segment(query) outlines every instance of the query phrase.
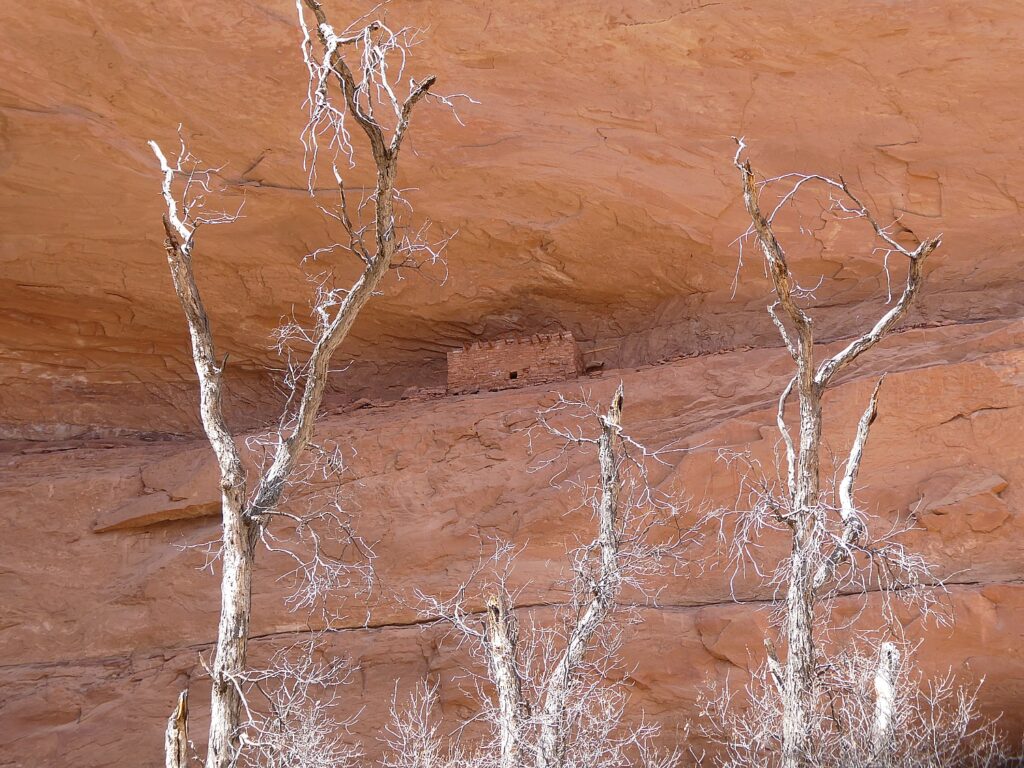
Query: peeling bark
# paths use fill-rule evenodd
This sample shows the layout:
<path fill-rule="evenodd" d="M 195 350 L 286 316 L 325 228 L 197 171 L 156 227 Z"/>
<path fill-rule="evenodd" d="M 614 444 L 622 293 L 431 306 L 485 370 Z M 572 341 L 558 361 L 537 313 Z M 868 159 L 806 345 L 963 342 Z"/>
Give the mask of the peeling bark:
<path fill-rule="evenodd" d="M 188 734 L 187 730 L 188 716 L 188 693 L 187 689 L 180 693 L 175 707 L 168 720 L 165 735 L 165 768 L 186 768 L 188 764 Z"/>
<path fill-rule="evenodd" d="M 486 598 L 485 642 L 491 678 L 497 690 L 500 768 L 519 768 L 523 763 L 523 728 L 530 716 L 530 706 L 524 696 L 517 655 L 518 627 L 514 613 L 502 593 Z"/>

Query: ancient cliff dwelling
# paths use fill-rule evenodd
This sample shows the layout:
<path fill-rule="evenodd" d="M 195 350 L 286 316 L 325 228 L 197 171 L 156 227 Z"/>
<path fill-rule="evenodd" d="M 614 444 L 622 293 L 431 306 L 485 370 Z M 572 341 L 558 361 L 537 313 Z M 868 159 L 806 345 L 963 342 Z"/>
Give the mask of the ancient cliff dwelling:
<path fill-rule="evenodd" d="M 275 0 L 129 3 L 0 3 L 0 567 L 0 768 L 992 768 L 1020 765 L 1024 728 L 1024 187 L 1019 136 L 1024 125 L 1024 3 L 1001 0 L 840 3 L 836 0 L 541 2 Z"/>
<path fill-rule="evenodd" d="M 584 373 L 583 358 L 576 341 L 571 333 L 560 332 L 553 334 L 536 334 L 531 336 L 469 343 L 447 353 L 447 387 L 449 394 L 491 390 L 498 390 L 544 383 L 570 380 Z"/>

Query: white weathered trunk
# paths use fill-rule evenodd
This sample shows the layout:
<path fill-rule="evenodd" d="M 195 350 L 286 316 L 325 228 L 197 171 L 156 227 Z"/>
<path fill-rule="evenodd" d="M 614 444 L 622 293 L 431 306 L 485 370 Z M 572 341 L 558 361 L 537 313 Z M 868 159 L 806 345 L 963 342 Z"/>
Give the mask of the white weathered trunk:
<path fill-rule="evenodd" d="M 787 587 L 784 631 L 787 642 L 787 652 L 782 688 L 783 768 L 799 768 L 806 765 L 810 751 L 812 709 L 814 702 L 815 651 L 813 634 L 815 597 L 812 585 L 812 549 L 815 545 L 815 523 L 814 508 L 818 501 L 819 487 L 819 450 L 821 434 L 821 414 L 820 399 L 814 385 L 798 377 L 798 390 L 800 405 L 800 428 L 795 493 L 792 499 L 792 543 L 790 567 Z"/>
<path fill-rule="evenodd" d="M 498 709 L 499 763 L 500 768 L 520 768 L 523 764 L 523 727 L 530 715 L 530 706 L 524 697 L 517 656 L 518 632 L 516 619 L 503 595 L 492 595 L 486 600 L 485 638 L 486 648 L 491 678 L 497 690 Z"/>
<path fill-rule="evenodd" d="M 889 748 L 891 743 L 896 697 L 896 676 L 899 659 L 899 651 L 892 642 L 883 642 L 880 649 L 879 661 L 874 683 L 876 695 L 875 712 L 873 721 L 872 738 L 873 764 L 881 768 L 889 765 Z"/>
<path fill-rule="evenodd" d="M 234 765 L 238 753 L 242 708 L 241 677 L 245 670 L 251 611 L 251 590 L 256 540 L 255 523 L 246 520 L 234 488 L 225 488 L 222 495 L 223 508 L 221 607 L 212 677 L 210 728 L 206 764 L 208 768 L 229 768 Z"/>
<path fill-rule="evenodd" d="M 809 752 L 815 664 L 813 634 L 814 607 L 810 581 L 810 566 L 802 549 L 802 543 L 808 534 L 806 520 L 796 523 L 799 529 L 795 535 L 786 600 L 785 634 L 787 641 L 787 655 L 784 670 L 782 692 L 782 728 L 783 744 L 782 767 L 787 768 L 799 768 L 806 765 Z"/>
<path fill-rule="evenodd" d="M 165 768 L 187 768 L 188 762 L 188 689 L 180 693 L 174 709 L 169 717 L 165 733 Z"/>
<path fill-rule="evenodd" d="M 536 768 L 562 768 L 566 750 L 566 711 L 573 684 L 596 631 L 612 610 L 621 587 L 617 530 L 620 483 L 617 446 L 623 402 L 623 390 L 621 383 L 605 416 L 601 416 L 602 432 L 598 442 L 599 450 L 601 494 L 598 504 L 600 564 L 598 577 L 592 586 L 593 597 L 568 637 L 566 649 L 549 678 L 545 690 L 536 755 Z"/>

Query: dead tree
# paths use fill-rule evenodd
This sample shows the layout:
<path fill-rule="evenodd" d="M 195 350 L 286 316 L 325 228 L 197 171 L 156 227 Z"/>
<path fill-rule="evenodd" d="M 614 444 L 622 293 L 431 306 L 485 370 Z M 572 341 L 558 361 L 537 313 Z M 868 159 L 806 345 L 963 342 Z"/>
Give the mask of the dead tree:
<path fill-rule="evenodd" d="M 631 608 L 619 600 L 624 587 L 654 599 L 645 578 L 659 572 L 690 543 L 689 532 L 679 530 L 676 506 L 655 496 L 646 480 L 645 460 L 657 456 L 623 433 L 621 421 L 624 398 L 621 384 L 604 412 L 585 402 L 562 400 L 541 414 L 541 426 L 561 441 L 557 456 L 541 463 L 550 465 L 571 448 L 585 446 L 596 448 L 599 472 L 597 486 L 585 492 L 595 516 L 596 537 L 570 555 L 573 564 L 572 599 L 553 626 L 532 626 L 524 639 L 515 605 L 517 594 L 508 585 L 516 554 L 510 545 L 499 545 L 495 555 L 479 565 L 454 598 L 445 601 L 417 593 L 421 614 L 452 625 L 460 642 L 469 640 L 471 651 L 484 662 L 486 672 L 481 681 L 481 719 L 493 729 L 493 740 L 472 751 L 468 765 L 520 768 L 531 763 L 538 768 L 566 768 L 570 766 L 613 767 L 630 761 L 649 766 L 668 766 L 674 763 L 675 754 L 656 754 L 649 742 L 657 729 L 651 725 L 624 726 L 624 691 L 603 681 L 616 664 L 620 630 Z M 467 591 L 488 567 L 497 574 L 483 590 L 483 622 L 479 629 L 467 607 Z M 423 731 L 408 724 L 423 719 L 422 701 L 416 701 L 396 732 Z M 593 436 L 584 425 L 596 422 L 598 428 Z"/>
<path fill-rule="evenodd" d="M 1015 755 L 994 720 L 979 714 L 978 687 L 958 686 L 951 674 L 935 679 L 926 679 L 915 669 L 911 656 L 898 651 L 894 643 L 883 642 L 879 648 L 847 649 L 833 657 L 820 672 L 825 701 L 810 713 L 812 738 L 805 761 L 816 768 L 950 768 L 997 768 L 1016 764 Z M 718 748 L 715 764 L 724 768 L 761 768 L 778 764 L 783 714 L 775 681 L 770 676 L 758 675 L 739 691 L 725 686 L 704 699 L 701 715 L 703 735 Z"/>
<path fill-rule="evenodd" d="M 621 511 L 619 505 L 620 483 L 620 460 L 619 451 L 623 390 L 621 384 L 606 413 L 600 417 L 600 434 L 597 439 L 600 474 L 600 490 L 597 502 L 599 563 L 589 586 L 590 599 L 569 633 L 563 653 L 549 675 L 543 698 L 536 755 L 536 768 L 561 768 L 566 753 L 567 699 L 572 694 L 574 680 L 579 673 L 595 633 L 612 611 L 622 586 L 619 533 Z"/>
<path fill-rule="evenodd" d="M 337 288 L 325 282 L 318 287 L 312 315 L 316 325 L 311 331 L 292 327 L 283 333 L 286 341 L 297 336 L 311 347 L 307 355 L 292 367 L 286 383 L 293 393 L 272 437 L 268 462 L 257 472 L 247 472 L 237 439 L 224 417 L 224 362 L 216 350 L 212 328 L 192 269 L 201 227 L 235 221 L 237 214 L 208 214 L 204 204 L 216 171 L 202 168 L 182 143 L 175 162 L 170 161 L 155 141 L 149 142 L 161 169 L 166 253 L 174 286 L 187 322 L 199 385 L 202 426 L 219 464 L 222 510 L 220 619 L 211 671 L 212 687 L 209 741 L 205 761 L 208 768 L 225 768 L 234 765 L 239 756 L 243 705 L 242 690 L 251 615 L 250 597 L 257 546 L 274 516 L 279 514 L 283 496 L 313 438 L 316 418 L 325 392 L 331 361 L 359 314 L 391 269 L 437 257 L 444 242 L 434 247 L 399 223 L 395 210 L 398 161 L 414 108 L 429 94 L 436 78 L 410 79 L 406 96 L 395 95 L 405 67 L 409 30 L 392 31 L 381 21 L 362 22 L 338 34 L 331 25 L 317 0 L 297 2 L 305 59 L 310 73 L 309 122 L 303 134 L 312 192 L 317 162 L 325 154 L 331 161 L 340 201 L 336 211 L 326 211 L 344 228 L 344 241 L 315 253 L 344 250 L 362 262 L 362 271 L 349 287 Z M 341 155 L 356 163 L 347 125 L 353 121 L 368 144 L 373 164 L 374 188 L 358 207 L 351 204 L 336 161 Z M 168 735 L 167 766 L 184 766 L 179 744 L 184 740 L 184 715 L 171 722 L 180 732 Z M 315 18 L 312 35 L 305 19 L 308 11 Z"/>
<path fill-rule="evenodd" d="M 785 456 L 785 475 L 778 483 L 753 477 L 758 469 L 748 457 L 731 456 L 743 462 L 752 505 L 738 514 L 730 543 L 737 561 L 752 554 L 765 531 L 783 532 L 789 538 L 789 552 L 771 578 L 781 596 L 778 614 L 785 654 L 781 658 L 770 638 L 765 641 L 770 692 L 778 701 L 778 718 L 768 716 L 762 707 L 740 731 L 747 734 L 736 743 L 758 743 L 763 751 L 747 750 L 750 766 L 777 759 L 783 768 L 803 768 L 825 764 L 888 765 L 887 756 L 892 750 L 895 700 L 906 700 L 909 693 L 894 690 L 900 653 L 892 643 L 882 643 L 874 671 L 876 696 L 872 716 L 858 724 L 872 748 L 857 754 L 865 763 L 829 751 L 834 741 L 821 709 L 835 692 L 825 682 L 836 661 L 823 659 L 822 636 L 829 632 L 828 610 L 838 596 L 878 590 L 886 607 L 892 598 L 915 603 L 926 615 L 932 612 L 938 580 L 927 562 L 901 545 L 898 537 L 905 529 L 896 525 L 881 534 L 868 526 L 868 516 L 855 504 L 854 491 L 870 429 L 876 417 L 881 378 L 875 385 L 860 419 L 837 487 L 822 486 L 822 398 L 836 378 L 904 319 L 922 285 L 926 260 L 940 246 L 940 236 L 927 238 L 912 247 L 902 244 L 887 226 L 882 226 L 842 179 L 796 173 L 759 182 L 743 153 L 742 139 L 733 162 L 740 173 L 744 203 L 752 224 L 744 237 L 753 240 L 762 254 L 776 299 L 767 309 L 795 365 L 795 373 L 779 398 L 776 421 Z M 865 222 L 885 252 L 887 277 L 890 256 L 906 261 L 906 281 L 898 298 L 871 327 L 835 353 L 816 360 L 814 324 L 806 305 L 813 300 L 813 291 L 800 287 L 773 226 L 778 216 L 804 187 L 823 186 L 829 197 L 826 216 Z M 790 183 L 766 213 L 759 198 L 767 185 Z M 798 423 L 795 439 L 786 421 L 786 404 L 793 395 L 797 399 Z M 747 765 L 733 753 L 729 765 Z"/>
<path fill-rule="evenodd" d="M 485 613 L 482 643 L 485 648 L 490 678 L 496 691 L 499 768 L 518 768 L 523 764 L 524 732 L 531 715 L 531 706 L 526 698 L 520 670 L 518 622 L 506 592 L 502 590 L 487 595 L 485 599 Z"/>
<path fill-rule="evenodd" d="M 926 259 L 941 244 L 938 237 L 926 239 L 913 249 L 905 248 L 880 226 L 865 206 L 851 193 L 845 182 L 812 175 L 797 179 L 789 199 L 806 183 L 819 182 L 835 191 L 843 212 L 866 219 L 886 245 L 907 259 L 906 285 L 899 299 L 872 328 L 838 352 L 816 365 L 812 319 L 798 301 L 800 291 L 787 263 L 785 251 L 773 231 L 773 219 L 782 204 L 766 216 L 760 209 L 758 185 L 749 161 L 741 161 L 742 141 L 734 161 L 741 174 L 744 204 L 751 219 L 753 236 L 765 259 L 777 300 L 768 308 L 797 370 L 779 401 L 777 424 L 785 447 L 787 474 L 784 505 L 776 513 L 791 532 L 791 553 L 788 564 L 783 631 L 786 644 L 786 660 L 779 663 L 780 689 L 783 705 L 782 766 L 790 768 L 808 765 L 811 712 L 815 690 L 816 657 L 814 640 L 815 610 L 821 590 L 831 581 L 838 566 L 849 558 L 866 533 L 863 519 L 853 504 L 852 493 L 870 426 L 875 419 L 879 382 L 859 423 L 840 488 L 841 535 L 822 537 L 827 527 L 821 518 L 830 512 L 822 503 L 820 470 L 822 430 L 822 397 L 837 375 L 880 340 L 904 318 L 920 288 Z M 794 441 L 785 422 L 785 404 L 795 390 L 799 412 L 798 438 Z M 822 558 L 823 546 L 832 550 Z"/>

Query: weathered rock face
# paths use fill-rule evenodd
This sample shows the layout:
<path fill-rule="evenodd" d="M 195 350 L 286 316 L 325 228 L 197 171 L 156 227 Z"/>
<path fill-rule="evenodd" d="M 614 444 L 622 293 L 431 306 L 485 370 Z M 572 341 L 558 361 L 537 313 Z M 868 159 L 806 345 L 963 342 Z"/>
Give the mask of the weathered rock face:
<path fill-rule="evenodd" d="M 1015 734 L 1024 729 L 1024 592 L 1022 574 L 1024 291 L 1020 288 L 1022 99 L 1019 70 L 1024 10 L 1019 3 L 863 2 L 854 13 L 840 3 L 481 3 L 427 0 L 391 4 L 392 19 L 430 27 L 417 55 L 446 91 L 471 93 L 480 103 L 461 107 L 464 128 L 439 109 L 419 114 L 401 178 L 419 212 L 452 234 L 446 282 L 415 275 L 391 282 L 365 313 L 341 355 L 356 362 L 336 378 L 322 432 L 347 448 L 345 499 L 377 553 L 381 579 L 368 628 L 359 620 L 331 638 L 331 648 L 361 663 L 348 697 L 364 713 L 353 736 L 373 740 L 396 681 L 438 680 L 447 715 L 464 717 L 472 703 L 456 678 L 464 659 L 391 598 L 414 588 L 445 595 L 475 564 L 481 537 L 500 534 L 527 546 L 517 572 L 532 603 L 544 602 L 562 570 L 563 543 L 587 525 L 569 488 L 532 466 L 529 427 L 554 390 L 578 392 L 581 383 L 600 399 L 625 380 L 627 426 L 641 440 L 689 446 L 657 480 L 698 500 L 723 505 L 736 497 L 736 479 L 717 451 L 748 446 L 764 459 L 774 450 L 773 405 L 789 370 L 765 311 L 767 285 L 752 253 L 740 269 L 734 240 L 745 227 L 730 136 L 745 134 L 758 167 L 769 175 L 795 170 L 843 174 L 886 216 L 919 235 L 943 233 L 913 325 L 869 357 L 828 400 L 828 439 L 842 453 L 875 374 L 891 368 L 862 472 L 862 500 L 884 516 L 914 513 L 922 530 L 911 538 L 949 577 L 955 627 L 930 633 L 920 655 L 924 670 L 987 680 L 981 700 Z M 219 166 L 227 208 L 245 198 L 246 219 L 204 232 L 196 266 L 221 351 L 228 354 L 233 423 L 247 428 L 265 421 L 276 399 L 267 334 L 310 295 L 299 259 L 336 237 L 306 193 L 299 141 L 305 84 L 289 2 L 124 4 L 66 0 L 43 7 L 0 6 L 0 207 L 4 213 L 0 251 L 0 429 L 5 532 L 0 538 L 0 765 L 159 765 L 162 723 L 179 688 L 190 684 L 197 724 L 205 713 L 198 655 L 208 649 L 216 621 L 216 588 L 200 550 L 179 548 L 215 538 L 215 481 L 198 427 L 187 339 L 163 260 L 156 173 L 144 140 L 171 142 L 181 121 L 197 154 Z M 694 714 L 697 694 L 707 680 L 739 679 L 758 661 L 765 591 L 711 570 L 699 578 L 674 578 L 625 643 L 634 705 L 675 733 Z M 494 394 L 397 400 L 409 388 L 444 387 L 446 351 L 469 341 L 569 330 L 605 372 L 595 379 Z M 886 285 L 870 243 L 806 207 L 784 232 L 802 245 L 789 254 L 811 286 L 822 273 L 819 339 L 841 338 L 877 316 Z M 278 562 L 267 557 L 258 583 L 255 654 L 266 654 L 308 623 L 283 607 Z M 588 471 L 593 457 L 572 455 L 566 477 Z M 376 407 L 344 411 L 362 397 Z M 331 262 L 342 279 L 353 266 Z"/>
<path fill-rule="evenodd" d="M 202 569 L 205 553 L 182 545 L 199 545 L 216 536 L 215 519 L 202 516 L 216 486 L 201 470 L 206 448 L 194 441 L 156 444 L 56 444 L 7 455 L 0 483 L 10 509 L 2 549 L 6 625 L 0 636 L 4 701 L 0 708 L 0 749 L 27 764 L 157 765 L 165 710 L 180 687 L 191 686 L 199 726 L 205 696 L 198 663 L 216 625 L 216 580 Z M 536 411 L 555 397 L 550 386 L 368 408 L 325 420 L 321 433 L 340 442 L 351 459 L 344 487 L 345 506 L 356 514 L 360 532 L 376 545 L 380 581 L 367 628 L 363 608 L 354 602 L 350 629 L 332 636 L 328 648 L 356 660 L 361 672 L 346 692 L 353 710 L 364 709 L 353 737 L 366 739 L 371 751 L 396 680 L 403 687 L 423 678 L 440 682 L 445 713 L 457 721 L 473 704 L 459 670 L 466 660 L 438 628 L 424 628 L 392 596 L 410 596 L 414 587 L 435 595 L 448 595 L 474 565 L 487 537 L 500 535 L 526 547 L 514 577 L 525 586 L 524 604 L 543 604 L 559 598 L 552 586 L 564 574 L 564 547 L 589 524 L 568 481 L 592 473 L 594 456 L 573 453 L 566 463 L 531 472 L 551 447 L 533 429 Z M 846 448 L 876 373 L 891 369 L 863 466 L 861 500 L 884 521 L 914 513 L 922 529 L 907 542 L 936 562 L 947 579 L 955 627 L 928 631 L 920 662 L 929 674 L 951 669 L 963 680 L 987 679 L 983 696 L 986 712 L 1006 712 L 1005 725 L 1017 733 L 1024 724 L 1018 702 L 1024 694 L 1024 593 L 1021 562 L 1024 429 L 1024 324 L 1005 321 L 907 332 L 889 341 L 828 399 L 827 439 L 839 454 Z M 709 356 L 587 380 L 594 397 L 607 399 L 621 374 L 627 394 L 626 425 L 638 439 L 679 442 L 690 451 L 675 454 L 656 481 L 662 490 L 682 489 L 698 503 L 735 499 L 738 479 L 718 457 L 721 449 L 744 449 L 769 460 L 775 448 L 774 399 L 788 376 L 788 359 L 777 349 Z M 657 607 L 643 611 L 644 623 L 630 630 L 625 648 L 634 706 L 675 733 L 694 715 L 697 696 L 707 681 L 737 680 L 758 664 L 767 592 L 755 582 L 713 567 L 698 576 L 667 579 Z M 310 619 L 284 609 L 279 560 L 263 558 L 256 596 L 256 657 L 292 639 Z M 560 391 L 579 392 L 579 383 L 565 382 Z M 911 637 L 921 628 L 907 616 Z M 153 524 L 159 507 L 168 522 Z"/>
<path fill-rule="evenodd" d="M 866 2 L 854 12 L 826 3 L 587 2 L 555 7 L 539 0 L 506 7 L 448 0 L 391 4 L 391 18 L 430 28 L 417 52 L 422 69 L 437 72 L 441 91 L 471 93 L 481 104 L 462 107 L 465 128 L 439 108 L 419 115 L 401 177 L 420 213 L 452 233 L 447 282 L 413 277 L 393 282 L 366 313 L 344 352 L 359 362 L 337 381 L 338 398 L 397 396 L 407 385 L 444 385 L 444 352 L 463 341 L 568 329 L 611 367 L 652 362 L 679 354 L 777 342 L 763 311 L 765 286 L 757 263 L 749 258 L 734 298 L 735 238 L 745 227 L 729 136 L 746 135 L 756 162 L 767 175 L 802 169 L 846 175 L 881 211 L 917 233 L 945 232 L 916 321 L 954 322 L 1020 314 L 1018 239 L 1024 183 L 1011 169 L 1020 149 L 1019 66 L 1024 10 L 1018 3 Z M 115 4 L 66 0 L 27 13 L 15 3 L 0 9 L 3 32 L 2 150 L 4 365 L 0 404 L 7 434 L 62 437 L 125 430 L 178 433 L 196 428 L 184 329 L 163 262 L 157 177 L 146 139 L 172 143 L 182 122 L 197 155 L 223 170 L 227 208 L 246 200 L 244 221 L 205 233 L 197 267 L 222 349 L 230 354 L 240 421 L 257 419 L 273 388 L 260 376 L 270 329 L 310 296 L 297 264 L 303 255 L 338 238 L 305 193 L 300 144 L 304 72 L 291 2 Z M 840 279 L 819 296 L 835 309 L 820 333 L 839 336 L 863 319 L 856 302 L 878 294 L 877 262 L 863 246 L 830 255 L 825 272 Z M 66 49 L 57 73 L 43 43 L 57 37 Z"/>

